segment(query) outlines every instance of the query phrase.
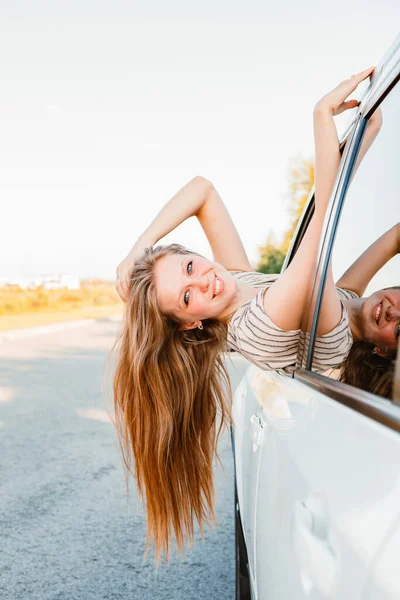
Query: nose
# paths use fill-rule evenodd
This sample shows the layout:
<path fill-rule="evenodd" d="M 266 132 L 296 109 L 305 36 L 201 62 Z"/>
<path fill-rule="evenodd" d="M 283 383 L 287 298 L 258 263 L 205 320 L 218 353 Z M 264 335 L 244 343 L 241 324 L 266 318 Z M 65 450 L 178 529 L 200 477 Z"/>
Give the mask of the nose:
<path fill-rule="evenodd" d="M 198 286 L 201 292 L 207 292 L 209 288 L 210 284 L 209 278 L 207 276 L 203 275 L 204 276 L 193 277 L 191 278 L 191 282 L 190 282 L 192 286 Z"/>

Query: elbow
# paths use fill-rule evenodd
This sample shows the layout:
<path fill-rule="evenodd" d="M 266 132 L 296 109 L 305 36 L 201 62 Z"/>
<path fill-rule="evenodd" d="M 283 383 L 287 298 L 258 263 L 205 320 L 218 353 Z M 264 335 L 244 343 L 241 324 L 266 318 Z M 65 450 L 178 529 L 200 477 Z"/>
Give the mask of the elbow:
<path fill-rule="evenodd" d="M 212 185 L 212 183 L 207 179 L 204 176 L 198 175 L 194 177 L 193 176 L 192 182 L 203 185 Z"/>
<path fill-rule="evenodd" d="M 332 115 L 332 109 L 323 98 L 315 105 L 314 109 L 313 114 L 314 119 L 325 118 L 328 116 L 330 117 L 334 115 Z"/>
<path fill-rule="evenodd" d="M 202 188 L 207 195 L 214 189 L 214 187 L 211 181 L 202 176 L 199 175 L 194 177 L 191 181 L 194 185 L 195 185 Z"/>

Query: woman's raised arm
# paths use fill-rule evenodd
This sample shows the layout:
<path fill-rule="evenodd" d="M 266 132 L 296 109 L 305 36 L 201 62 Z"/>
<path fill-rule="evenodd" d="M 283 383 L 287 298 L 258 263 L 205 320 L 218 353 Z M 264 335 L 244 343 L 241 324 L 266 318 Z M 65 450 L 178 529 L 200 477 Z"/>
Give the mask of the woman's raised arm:
<path fill-rule="evenodd" d="M 339 287 L 353 291 L 362 297 L 367 287 L 371 280 L 375 275 L 386 263 L 400 252 L 400 221 L 386 232 L 364 251 L 362 255 L 356 260 L 342 276 L 336 284 Z"/>
<path fill-rule="evenodd" d="M 345 101 L 347 97 L 356 89 L 358 85 L 372 73 L 374 66 L 355 76 L 344 81 L 319 101 L 314 110 L 315 168 L 315 212 L 298 250 L 288 268 L 270 288 L 264 296 L 264 309 L 273 322 L 279 327 L 286 330 L 292 330 L 300 328 L 305 303 L 309 295 L 311 282 L 314 272 L 318 247 L 326 210 L 337 173 L 341 157 L 339 149 L 339 142 L 333 116 L 359 105 L 356 100 Z M 341 321 L 341 304 L 330 271 L 325 290 L 323 304 L 321 311 L 319 334 L 330 332 Z"/>
<path fill-rule="evenodd" d="M 135 259 L 143 253 L 146 247 L 155 245 L 158 241 L 171 232 L 190 217 L 196 216 L 210 244 L 214 259 L 228 270 L 251 271 L 252 268 L 237 230 L 221 198 L 212 183 L 203 177 L 197 176 L 190 181 L 170 199 L 143 233 L 136 242 L 126 257 L 117 267 L 117 274 L 121 277 L 117 281 L 117 290 L 121 298 L 126 301 L 129 288 L 129 278 L 134 266 Z"/>

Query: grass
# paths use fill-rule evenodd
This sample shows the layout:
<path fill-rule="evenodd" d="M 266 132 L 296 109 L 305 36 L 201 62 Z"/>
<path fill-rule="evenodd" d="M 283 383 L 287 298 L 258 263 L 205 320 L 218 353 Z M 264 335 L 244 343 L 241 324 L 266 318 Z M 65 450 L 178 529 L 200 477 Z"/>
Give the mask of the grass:
<path fill-rule="evenodd" d="M 125 306 L 116 291 L 113 283 L 100 281 L 82 282 L 80 290 L 48 290 L 44 288 L 38 288 L 31 290 L 23 290 L 16 286 L 0 289 L 0 331 L 30 327 L 74 320 L 93 318 L 99 318 L 123 314 Z"/>

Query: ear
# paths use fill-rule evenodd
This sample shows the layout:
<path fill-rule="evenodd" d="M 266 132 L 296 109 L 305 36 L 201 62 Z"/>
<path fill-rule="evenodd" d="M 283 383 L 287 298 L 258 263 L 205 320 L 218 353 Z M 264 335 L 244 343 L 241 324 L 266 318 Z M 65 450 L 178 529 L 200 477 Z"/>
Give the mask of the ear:
<path fill-rule="evenodd" d="M 382 348 L 375 346 L 372 352 L 375 354 L 376 354 L 382 358 L 388 358 L 389 352 L 389 348 Z"/>
<path fill-rule="evenodd" d="M 200 326 L 201 328 L 202 324 L 201 321 L 196 321 L 198 322 L 186 323 L 185 323 L 180 326 L 180 330 L 190 330 L 196 328 Z"/>

